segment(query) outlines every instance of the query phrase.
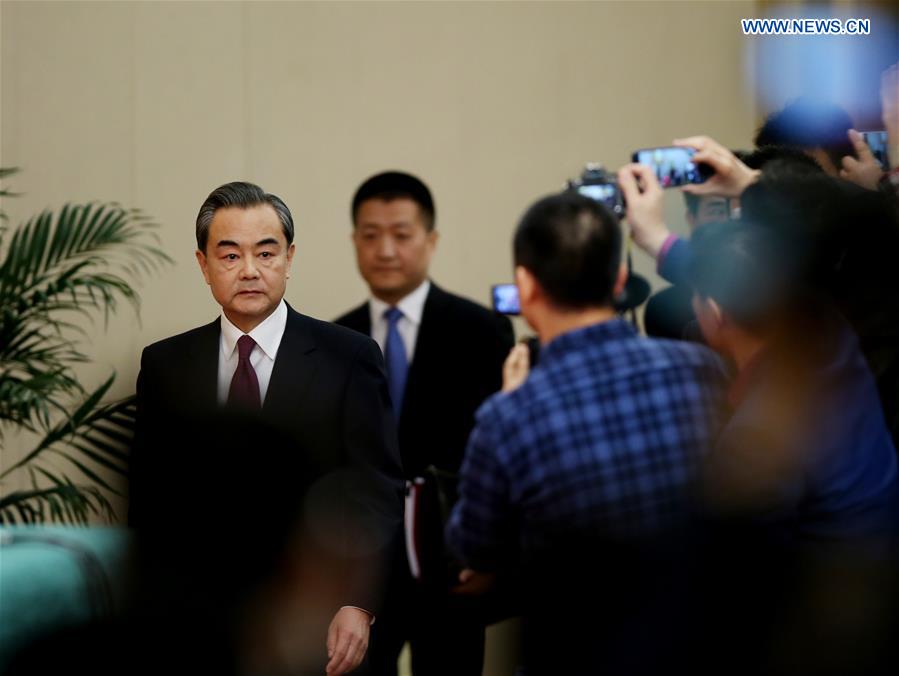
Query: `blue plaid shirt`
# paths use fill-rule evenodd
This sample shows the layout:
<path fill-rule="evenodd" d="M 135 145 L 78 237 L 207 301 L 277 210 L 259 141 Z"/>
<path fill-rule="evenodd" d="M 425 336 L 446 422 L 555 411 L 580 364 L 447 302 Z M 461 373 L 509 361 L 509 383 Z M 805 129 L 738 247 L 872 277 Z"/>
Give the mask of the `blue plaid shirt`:
<path fill-rule="evenodd" d="M 458 500 L 446 529 L 450 548 L 471 568 L 490 572 L 546 545 L 562 534 L 591 537 L 648 535 L 682 522 L 688 511 L 688 494 L 702 455 L 710 448 L 726 417 L 726 379 L 720 360 L 707 348 L 691 343 L 640 338 L 627 322 L 617 319 L 562 334 L 541 351 L 540 361 L 520 388 L 510 393 L 493 395 L 479 410 L 461 470 Z"/>

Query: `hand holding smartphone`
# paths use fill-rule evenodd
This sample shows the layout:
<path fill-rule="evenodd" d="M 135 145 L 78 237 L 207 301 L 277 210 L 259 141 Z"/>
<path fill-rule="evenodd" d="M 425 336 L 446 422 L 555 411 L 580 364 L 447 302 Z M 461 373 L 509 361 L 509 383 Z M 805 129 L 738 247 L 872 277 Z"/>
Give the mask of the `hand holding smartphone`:
<path fill-rule="evenodd" d="M 680 146 L 667 146 L 641 149 L 634 152 L 632 156 L 632 161 L 651 168 L 655 174 L 662 188 L 667 188 L 702 183 L 712 175 L 712 169 L 706 165 L 694 162 L 693 157 L 696 151 L 692 148 Z"/>
<path fill-rule="evenodd" d="M 879 163 L 883 171 L 889 171 L 890 165 L 888 154 L 888 136 L 886 131 L 864 131 L 860 132 L 862 137 Z"/>

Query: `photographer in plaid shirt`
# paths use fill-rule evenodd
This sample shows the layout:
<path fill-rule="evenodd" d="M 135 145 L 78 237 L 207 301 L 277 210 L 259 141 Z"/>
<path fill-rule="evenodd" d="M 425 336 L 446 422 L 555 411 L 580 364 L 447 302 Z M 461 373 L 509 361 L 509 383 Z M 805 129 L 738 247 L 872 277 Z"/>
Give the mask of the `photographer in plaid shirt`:
<path fill-rule="evenodd" d="M 689 600 L 686 581 L 689 573 L 691 491 L 700 458 L 711 447 L 725 417 L 725 375 L 717 356 L 701 345 L 643 338 L 612 309 L 613 298 L 624 286 L 626 271 L 620 260 L 622 234 L 617 220 L 604 206 L 571 191 L 543 198 L 523 216 L 514 238 L 515 277 L 521 299 L 521 313 L 538 334 L 542 346 L 538 365 L 527 374 L 527 349 L 517 346 L 506 363 L 506 382 L 527 376 L 517 389 L 494 395 L 480 408 L 461 470 L 460 495 L 447 527 L 447 542 L 468 568 L 460 576 L 459 593 L 476 593 L 490 576 L 515 570 L 522 580 L 519 611 L 525 620 L 523 642 L 528 673 L 654 673 L 673 662 L 683 649 L 686 624 L 678 616 Z M 591 622 L 577 621 L 588 611 Z"/>

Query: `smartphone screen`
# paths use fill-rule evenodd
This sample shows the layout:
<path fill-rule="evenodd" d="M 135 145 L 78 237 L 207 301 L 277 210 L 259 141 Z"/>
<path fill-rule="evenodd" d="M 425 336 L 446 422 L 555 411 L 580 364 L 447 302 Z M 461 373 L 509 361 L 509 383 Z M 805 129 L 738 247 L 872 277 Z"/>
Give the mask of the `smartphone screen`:
<path fill-rule="evenodd" d="M 577 188 L 578 193 L 595 201 L 603 203 L 610 207 L 616 203 L 618 195 L 618 190 L 617 185 L 610 183 L 605 184 L 590 184 L 582 185 Z"/>
<path fill-rule="evenodd" d="M 707 169 L 701 165 L 694 163 L 692 158 L 696 149 L 684 147 L 671 146 L 643 149 L 633 152 L 632 161 L 651 167 L 663 188 L 675 187 L 687 184 L 704 182 L 708 176 Z"/>
<path fill-rule="evenodd" d="M 866 143 L 871 150 L 873 155 L 878 161 L 884 171 L 889 171 L 890 166 L 887 151 L 888 146 L 887 131 L 867 131 L 861 133 Z"/>
<path fill-rule="evenodd" d="M 624 203 L 623 196 L 617 183 L 606 183 L 602 184 L 587 184 L 581 185 L 577 188 L 577 192 L 582 195 L 602 204 L 606 207 L 614 214 L 620 218 L 624 212 Z"/>
<path fill-rule="evenodd" d="M 493 307 L 496 312 L 508 315 L 520 315 L 520 306 L 517 286 L 514 284 L 499 284 L 492 286 L 492 295 Z"/>

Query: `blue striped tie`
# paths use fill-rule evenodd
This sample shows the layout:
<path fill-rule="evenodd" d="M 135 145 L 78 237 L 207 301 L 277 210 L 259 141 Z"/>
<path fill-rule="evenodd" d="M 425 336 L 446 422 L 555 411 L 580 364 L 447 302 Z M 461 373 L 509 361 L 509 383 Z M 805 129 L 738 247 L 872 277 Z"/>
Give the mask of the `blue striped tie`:
<path fill-rule="evenodd" d="M 405 346 L 398 330 L 397 323 L 403 315 L 399 308 L 393 307 L 385 311 L 384 316 L 388 323 L 387 335 L 385 345 L 385 359 L 387 370 L 389 389 L 396 417 L 399 418 L 402 405 L 408 370 L 408 364 Z"/>

